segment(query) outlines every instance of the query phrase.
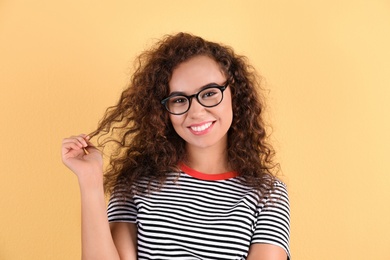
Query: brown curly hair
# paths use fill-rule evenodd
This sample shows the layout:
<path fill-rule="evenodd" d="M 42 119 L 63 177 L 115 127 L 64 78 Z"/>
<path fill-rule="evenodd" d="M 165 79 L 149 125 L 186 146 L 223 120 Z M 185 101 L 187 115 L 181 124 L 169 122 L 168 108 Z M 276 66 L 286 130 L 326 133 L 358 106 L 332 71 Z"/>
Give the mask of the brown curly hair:
<path fill-rule="evenodd" d="M 114 145 L 111 150 L 110 164 L 106 171 L 104 184 L 106 193 L 114 192 L 115 187 L 124 186 L 129 190 L 142 178 L 146 178 L 151 186 L 162 186 L 168 172 L 179 171 L 178 166 L 185 158 L 185 142 L 175 131 L 169 119 L 169 115 L 162 105 L 160 101 L 169 95 L 169 83 L 174 69 L 181 63 L 195 56 L 204 55 L 214 59 L 225 73 L 232 93 L 233 121 L 228 133 L 228 160 L 232 169 L 240 174 L 244 183 L 262 192 L 271 190 L 277 164 L 273 162 L 274 149 L 267 141 L 266 127 L 262 117 L 264 104 L 261 95 L 257 92 L 260 88 L 260 79 L 253 67 L 249 65 L 246 57 L 235 54 L 232 48 L 205 40 L 200 37 L 185 33 L 165 36 L 149 50 L 144 52 L 137 58 L 135 71 L 128 86 L 122 93 L 117 105 L 108 108 L 98 127 L 90 136 L 100 135 L 98 145 L 103 148 L 109 143 Z"/>

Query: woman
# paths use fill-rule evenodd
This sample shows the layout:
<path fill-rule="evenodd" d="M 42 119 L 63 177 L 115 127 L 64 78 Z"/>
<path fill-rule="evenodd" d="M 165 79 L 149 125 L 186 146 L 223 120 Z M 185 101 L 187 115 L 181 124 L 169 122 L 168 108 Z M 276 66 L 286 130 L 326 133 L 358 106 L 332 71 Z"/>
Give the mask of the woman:
<path fill-rule="evenodd" d="M 263 104 L 257 92 L 259 78 L 244 57 L 236 55 L 231 48 L 185 33 L 165 37 L 152 48 L 139 56 L 137 68 L 128 88 L 124 90 L 117 105 L 108 109 L 97 130 L 89 136 L 83 135 L 63 139 L 62 150 L 63 162 L 77 175 L 81 193 L 82 215 L 82 259 L 289 259 L 289 205 L 286 187 L 274 177 L 277 166 L 272 159 L 274 152 L 271 146 L 267 143 L 265 127 L 262 117 Z M 103 162 L 101 152 L 90 142 L 90 138 L 99 134 L 99 146 L 111 145 L 110 166 L 105 174 L 103 190 Z M 107 215 L 104 195 L 104 191 L 111 195 Z"/>

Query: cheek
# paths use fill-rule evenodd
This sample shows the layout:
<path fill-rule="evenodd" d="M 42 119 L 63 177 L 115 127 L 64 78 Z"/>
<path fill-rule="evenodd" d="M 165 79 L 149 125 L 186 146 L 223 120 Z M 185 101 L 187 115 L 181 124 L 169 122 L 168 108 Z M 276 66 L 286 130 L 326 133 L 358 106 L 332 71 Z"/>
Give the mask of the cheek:
<path fill-rule="evenodd" d="M 224 101 L 223 106 L 222 110 L 223 109 L 224 110 L 226 117 L 231 117 L 230 120 L 232 119 L 233 115 L 233 107 L 232 100 L 230 95 L 227 95 L 226 100 L 224 98 L 223 103 Z"/>
<path fill-rule="evenodd" d="M 175 125 L 176 123 L 176 117 L 170 114 L 169 117 L 170 122 L 171 120 L 172 125 Z"/>
<path fill-rule="evenodd" d="M 170 114 L 169 118 L 172 124 L 172 125 L 176 132 L 178 131 L 180 125 L 182 124 L 183 120 L 183 116 L 171 115 Z"/>
<path fill-rule="evenodd" d="M 229 130 L 231 126 L 232 126 L 234 118 L 232 107 L 232 106 L 231 102 L 228 107 L 226 109 L 227 113 L 226 111 L 226 118 L 227 122 L 226 123 Z"/>

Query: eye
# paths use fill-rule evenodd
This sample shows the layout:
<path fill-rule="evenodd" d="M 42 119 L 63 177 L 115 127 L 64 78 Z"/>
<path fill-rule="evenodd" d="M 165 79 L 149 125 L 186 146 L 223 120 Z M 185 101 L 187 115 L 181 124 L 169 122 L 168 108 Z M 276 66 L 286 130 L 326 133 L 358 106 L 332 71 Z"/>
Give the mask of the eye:
<path fill-rule="evenodd" d="M 207 89 L 202 92 L 201 97 L 203 99 L 205 99 L 213 97 L 214 95 L 218 95 L 219 93 L 219 89 L 215 88 L 209 88 L 211 89 Z"/>
<path fill-rule="evenodd" d="M 173 97 L 169 99 L 169 103 L 173 105 L 185 104 L 188 100 L 186 97 L 180 96 L 176 96 L 178 97 Z"/>

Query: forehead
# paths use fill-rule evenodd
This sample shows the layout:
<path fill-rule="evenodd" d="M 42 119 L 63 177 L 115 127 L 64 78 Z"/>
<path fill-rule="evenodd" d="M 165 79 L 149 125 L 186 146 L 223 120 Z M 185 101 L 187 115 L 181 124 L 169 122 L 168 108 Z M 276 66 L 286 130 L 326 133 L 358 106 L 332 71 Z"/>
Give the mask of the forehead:
<path fill-rule="evenodd" d="M 176 91 L 185 92 L 191 93 L 198 90 L 202 87 L 206 85 L 211 83 L 215 83 L 221 85 L 227 80 L 221 68 L 217 62 L 211 58 L 206 56 L 196 56 L 182 63 L 176 68 L 173 71 L 171 79 L 169 85 L 170 92 Z"/>

